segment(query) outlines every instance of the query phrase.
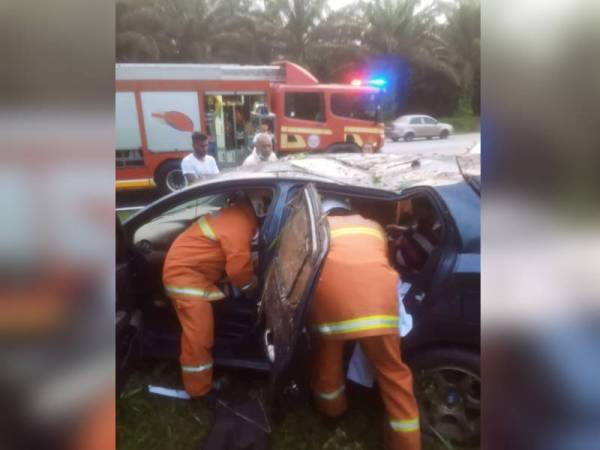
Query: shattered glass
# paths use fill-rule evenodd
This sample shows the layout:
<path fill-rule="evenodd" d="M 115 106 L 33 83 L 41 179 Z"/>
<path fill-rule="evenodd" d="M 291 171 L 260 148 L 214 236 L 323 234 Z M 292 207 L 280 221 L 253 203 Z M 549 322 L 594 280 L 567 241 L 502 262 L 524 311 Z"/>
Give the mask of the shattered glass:
<path fill-rule="evenodd" d="M 284 369 L 291 357 L 294 345 L 297 336 L 303 326 L 303 318 L 307 308 L 309 291 L 313 284 L 314 277 L 325 255 L 328 241 L 328 233 L 325 220 L 316 227 L 313 234 L 311 227 L 311 216 L 305 190 L 303 190 L 290 205 L 291 213 L 278 239 L 278 248 L 271 265 L 266 273 L 262 302 L 266 315 L 267 328 L 272 331 L 275 350 L 274 372 L 277 373 Z M 313 194 L 316 198 L 316 190 L 312 186 Z"/>

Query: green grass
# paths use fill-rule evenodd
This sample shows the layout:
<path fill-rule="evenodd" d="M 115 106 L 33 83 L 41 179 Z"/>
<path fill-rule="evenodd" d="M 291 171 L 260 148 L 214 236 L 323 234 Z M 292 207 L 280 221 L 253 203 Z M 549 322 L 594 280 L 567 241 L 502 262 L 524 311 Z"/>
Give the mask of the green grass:
<path fill-rule="evenodd" d="M 145 363 L 133 372 L 117 404 L 117 449 L 124 450 L 195 450 L 200 449 L 213 423 L 215 417 L 209 409 L 185 400 L 174 399 L 148 394 L 147 384 L 152 384 L 182 389 L 177 363 L 156 363 Z M 283 420 L 273 424 L 272 450 L 382 450 L 383 410 L 379 399 L 374 391 L 366 390 L 357 391 L 349 390 L 350 409 L 335 427 L 327 426 L 321 417 L 305 401 L 288 410 Z M 248 396 L 261 399 L 266 406 L 268 377 L 251 372 L 230 370 L 222 373 L 217 372 L 216 377 L 222 380 L 227 397 Z M 437 450 L 444 447 L 424 445 L 423 450 Z"/>
<path fill-rule="evenodd" d="M 480 117 L 471 115 L 457 115 L 453 116 L 447 117 L 442 117 L 438 118 L 439 121 L 451 124 L 454 128 L 454 133 L 471 133 L 480 131 Z"/>

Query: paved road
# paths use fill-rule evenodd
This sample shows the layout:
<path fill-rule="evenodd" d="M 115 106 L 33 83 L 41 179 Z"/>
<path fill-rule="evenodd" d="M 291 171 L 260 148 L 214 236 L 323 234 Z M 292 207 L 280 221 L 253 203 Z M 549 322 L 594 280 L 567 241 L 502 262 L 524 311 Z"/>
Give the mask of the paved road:
<path fill-rule="evenodd" d="M 395 143 L 387 139 L 382 151 L 384 153 L 402 154 L 406 152 L 425 153 L 434 153 L 455 154 L 462 153 L 476 142 L 480 140 L 480 133 L 469 133 L 467 134 L 461 134 L 453 135 L 444 140 L 436 138 L 431 140 L 423 139 L 419 139 L 409 142 L 400 141 Z"/>
<path fill-rule="evenodd" d="M 481 138 L 479 133 L 470 133 L 453 135 L 445 140 L 435 138 L 431 140 L 423 139 L 418 139 L 411 142 L 400 141 L 395 143 L 387 139 L 382 151 L 385 153 L 401 154 L 405 152 L 428 153 L 438 153 L 455 154 L 463 152 Z M 116 198 L 117 208 L 137 206 L 144 206 L 159 198 L 159 194 L 154 190 L 137 192 L 118 192 Z"/>

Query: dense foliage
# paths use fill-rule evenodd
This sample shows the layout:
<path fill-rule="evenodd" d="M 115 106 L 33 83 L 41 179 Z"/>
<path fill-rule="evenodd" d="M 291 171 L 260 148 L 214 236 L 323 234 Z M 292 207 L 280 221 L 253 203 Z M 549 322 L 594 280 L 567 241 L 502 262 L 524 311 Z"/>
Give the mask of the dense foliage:
<path fill-rule="evenodd" d="M 480 6 L 478 0 L 437 0 L 425 2 L 418 0 L 358 0 L 342 9 L 332 10 L 326 0 L 118 0 L 117 5 L 117 62 L 187 62 L 212 63 L 266 64 L 279 59 L 288 59 L 306 67 L 323 82 L 349 82 L 351 78 L 383 73 L 387 78 L 385 112 L 387 118 L 409 112 L 421 112 L 441 116 L 451 115 L 456 111 L 460 98 L 467 99 L 474 113 L 479 115 L 480 43 Z"/>

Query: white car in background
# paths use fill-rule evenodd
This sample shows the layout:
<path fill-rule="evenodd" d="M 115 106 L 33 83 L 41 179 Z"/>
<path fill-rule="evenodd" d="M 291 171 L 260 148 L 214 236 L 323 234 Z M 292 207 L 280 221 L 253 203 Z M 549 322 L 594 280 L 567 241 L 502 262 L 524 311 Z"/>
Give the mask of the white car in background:
<path fill-rule="evenodd" d="M 400 139 L 407 141 L 411 141 L 415 138 L 423 137 L 430 139 L 434 137 L 438 137 L 445 140 L 449 135 L 453 133 L 453 127 L 451 124 L 443 123 L 427 115 L 405 115 L 399 117 L 393 121 L 391 125 L 386 126 L 385 132 L 386 136 L 396 142 Z"/>

